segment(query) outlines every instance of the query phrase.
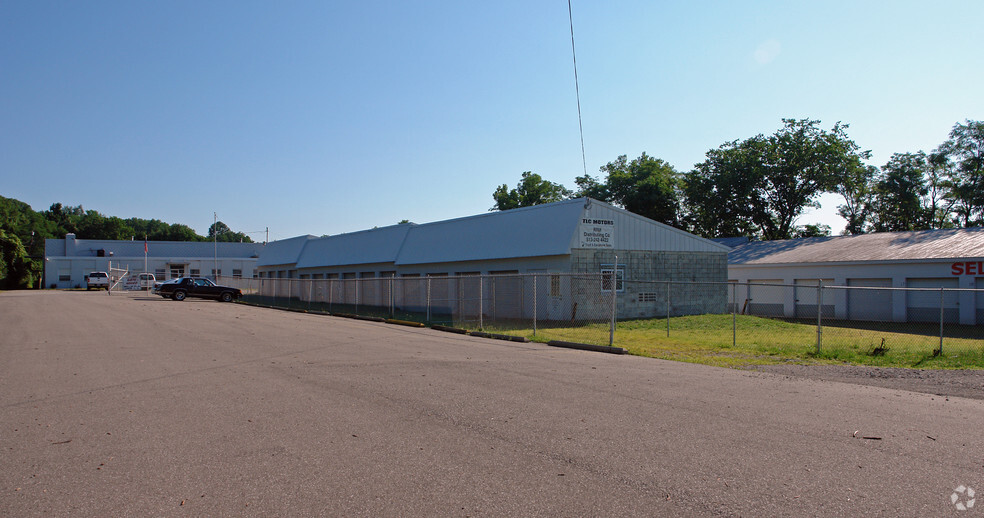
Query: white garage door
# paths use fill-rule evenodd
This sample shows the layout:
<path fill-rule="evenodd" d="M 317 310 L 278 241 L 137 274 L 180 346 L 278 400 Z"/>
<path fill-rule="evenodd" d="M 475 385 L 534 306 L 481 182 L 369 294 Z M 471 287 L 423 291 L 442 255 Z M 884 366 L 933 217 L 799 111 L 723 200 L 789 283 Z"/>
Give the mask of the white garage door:
<path fill-rule="evenodd" d="M 748 288 L 747 313 L 751 315 L 778 317 L 784 316 L 784 294 L 789 288 L 781 285 L 782 279 L 750 279 Z"/>
<path fill-rule="evenodd" d="M 848 290 L 848 315 L 850 320 L 890 321 L 893 319 L 892 302 L 893 298 L 891 290 L 863 289 L 864 288 L 890 288 L 892 284 L 892 279 L 865 278 L 867 279 L 848 279 L 847 286 L 859 288 Z"/>
<path fill-rule="evenodd" d="M 976 293 L 976 322 L 978 326 L 984 325 L 984 277 L 978 277 L 976 280 L 976 289 L 981 290 Z"/>
<path fill-rule="evenodd" d="M 911 322 L 939 322 L 940 316 L 941 294 L 938 288 L 958 288 L 958 278 L 909 278 L 906 284 L 908 288 L 914 288 L 931 289 L 927 291 L 909 290 L 906 295 L 907 305 L 907 320 Z M 942 298 L 943 314 L 944 322 L 951 322 L 955 323 L 959 321 L 958 291 L 945 291 Z"/>
<path fill-rule="evenodd" d="M 818 279 L 797 279 L 795 282 L 795 310 L 797 318 L 816 318 L 818 305 Z M 821 311 L 824 318 L 834 318 L 834 291 L 829 289 L 823 289 L 822 294 Z M 834 284 L 834 279 L 822 279 L 823 286 L 830 286 Z"/>

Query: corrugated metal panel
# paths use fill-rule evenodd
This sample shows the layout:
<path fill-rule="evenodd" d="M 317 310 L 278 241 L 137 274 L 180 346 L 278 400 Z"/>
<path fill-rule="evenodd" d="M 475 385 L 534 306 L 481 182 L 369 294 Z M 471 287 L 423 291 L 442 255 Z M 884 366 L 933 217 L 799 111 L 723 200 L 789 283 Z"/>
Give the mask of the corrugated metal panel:
<path fill-rule="evenodd" d="M 406 224 L 326 237 L 309 241 L 297 261 L 297 268 L 313 268 L 317 267 L 395 262 L 408 231 L 417 225 Z"/>
<path fill-rule="evenodd" d="M 752 242 L 733 248 L 729 254 L 729 264 L 825 263 L 829 262 L 880 261 L 965 258 L 974 258 L 984 256 L 984 227 L 976 228 L 933 230 L 909 232 L 879 233 L 850 236 L 839 236 L 756 242 Z"/>
<path fill-rule="evenodd" d="M 728 247 L 675 228 L 596 200 L 591 200 L 583 214 L 584 218 L 613 220 L 615 225 L 615 245 L 616 249 L 688 252 L 729 252 Z M 575 247 L 579 244 L 575 241 L 571 246 Z"/>
<path fill-rule="evenodd" d="M 414 226 L 409 232 L 396 262 L 400 265 L 560 255 L 569 254 L 571 246 L 583 209 L 584 200 L 570 200 L 561 202 L 486 214 Z"/>
<path fill-rule="evenodd" d="M 260 257 L 259 266 L 297 263 L 297 268 L 313 268 L 348 265 L 391 263 L 401 266 L 442 263 L 447 264 L 466 262 L 568 255 L 572 249 L 580 246 L 579 228 L 583 218 L 613 220 L 615 231 L 615 248 L 632 250 L 728 252 L 727 247 L 601 202 L 582 198 L 518 209 L 418 225 L 400 225 L 316 239 L 295 237 L 288 246 L 273 242 Z"/>
<path fill-rule="evenodd" d="M 257 266 L 269 266 L 295 264 L 298 260 L 305 245 L 316 237 L 311 235 L 306 235 L 282 240 L 274 241 L 266 244 L 259 257 Z"/>

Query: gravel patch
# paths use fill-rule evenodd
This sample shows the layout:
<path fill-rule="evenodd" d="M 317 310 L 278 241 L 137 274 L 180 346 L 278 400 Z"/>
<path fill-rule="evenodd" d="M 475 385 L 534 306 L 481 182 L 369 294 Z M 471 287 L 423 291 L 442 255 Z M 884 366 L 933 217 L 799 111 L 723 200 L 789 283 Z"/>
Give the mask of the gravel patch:
<path fill-rule="evenodd" d="M 984 400 L 984 370 L 933 370 L 830 365 L 791 365 L 780 365 L 750 366 L 749 370 L 814 379 L 882 387 L 945 396 L 961 397 Z"/>

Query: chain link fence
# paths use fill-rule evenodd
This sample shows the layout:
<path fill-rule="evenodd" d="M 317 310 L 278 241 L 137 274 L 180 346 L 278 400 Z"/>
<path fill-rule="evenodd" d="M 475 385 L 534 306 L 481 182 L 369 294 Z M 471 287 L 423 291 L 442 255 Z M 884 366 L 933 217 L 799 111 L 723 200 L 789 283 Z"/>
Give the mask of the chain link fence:
<path fill-rule="evenodd" d="M 984 290 L 935 288 L 896 288 L 826 285 L 823 280 L 799 281 L 795 284 L 717 282 L 629 281 L 610 274 L 549 274 L 373 277 L 369 278 L 278 279 L 270 278 L 221 278 L 219 282 L 243 289 L 245 303 L 317 312 L 369 316 L 523 336 L 541 341 L 558 340 L 625 347 L 634 352 L 685 359 L 696 352 L 733 357 L 739 362 L 759 356 L 820 357 L 853 361 L 864 355 L 876 363 L 879 356 L 898 356 L 917 361 L 945 353 L 984 356 Z"/>

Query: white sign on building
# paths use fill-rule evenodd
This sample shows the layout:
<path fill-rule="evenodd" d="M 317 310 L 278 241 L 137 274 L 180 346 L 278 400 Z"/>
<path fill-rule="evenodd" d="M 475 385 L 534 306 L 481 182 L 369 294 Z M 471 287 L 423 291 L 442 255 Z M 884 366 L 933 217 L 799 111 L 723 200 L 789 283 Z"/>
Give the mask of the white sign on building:
<path fill-rule="evenodd" d="M 613 249 L 614 245 L 615 227 L 614 220 L 602 219 L 582 218 L 579 228 L 579 248 L 592 248 Z"/>

